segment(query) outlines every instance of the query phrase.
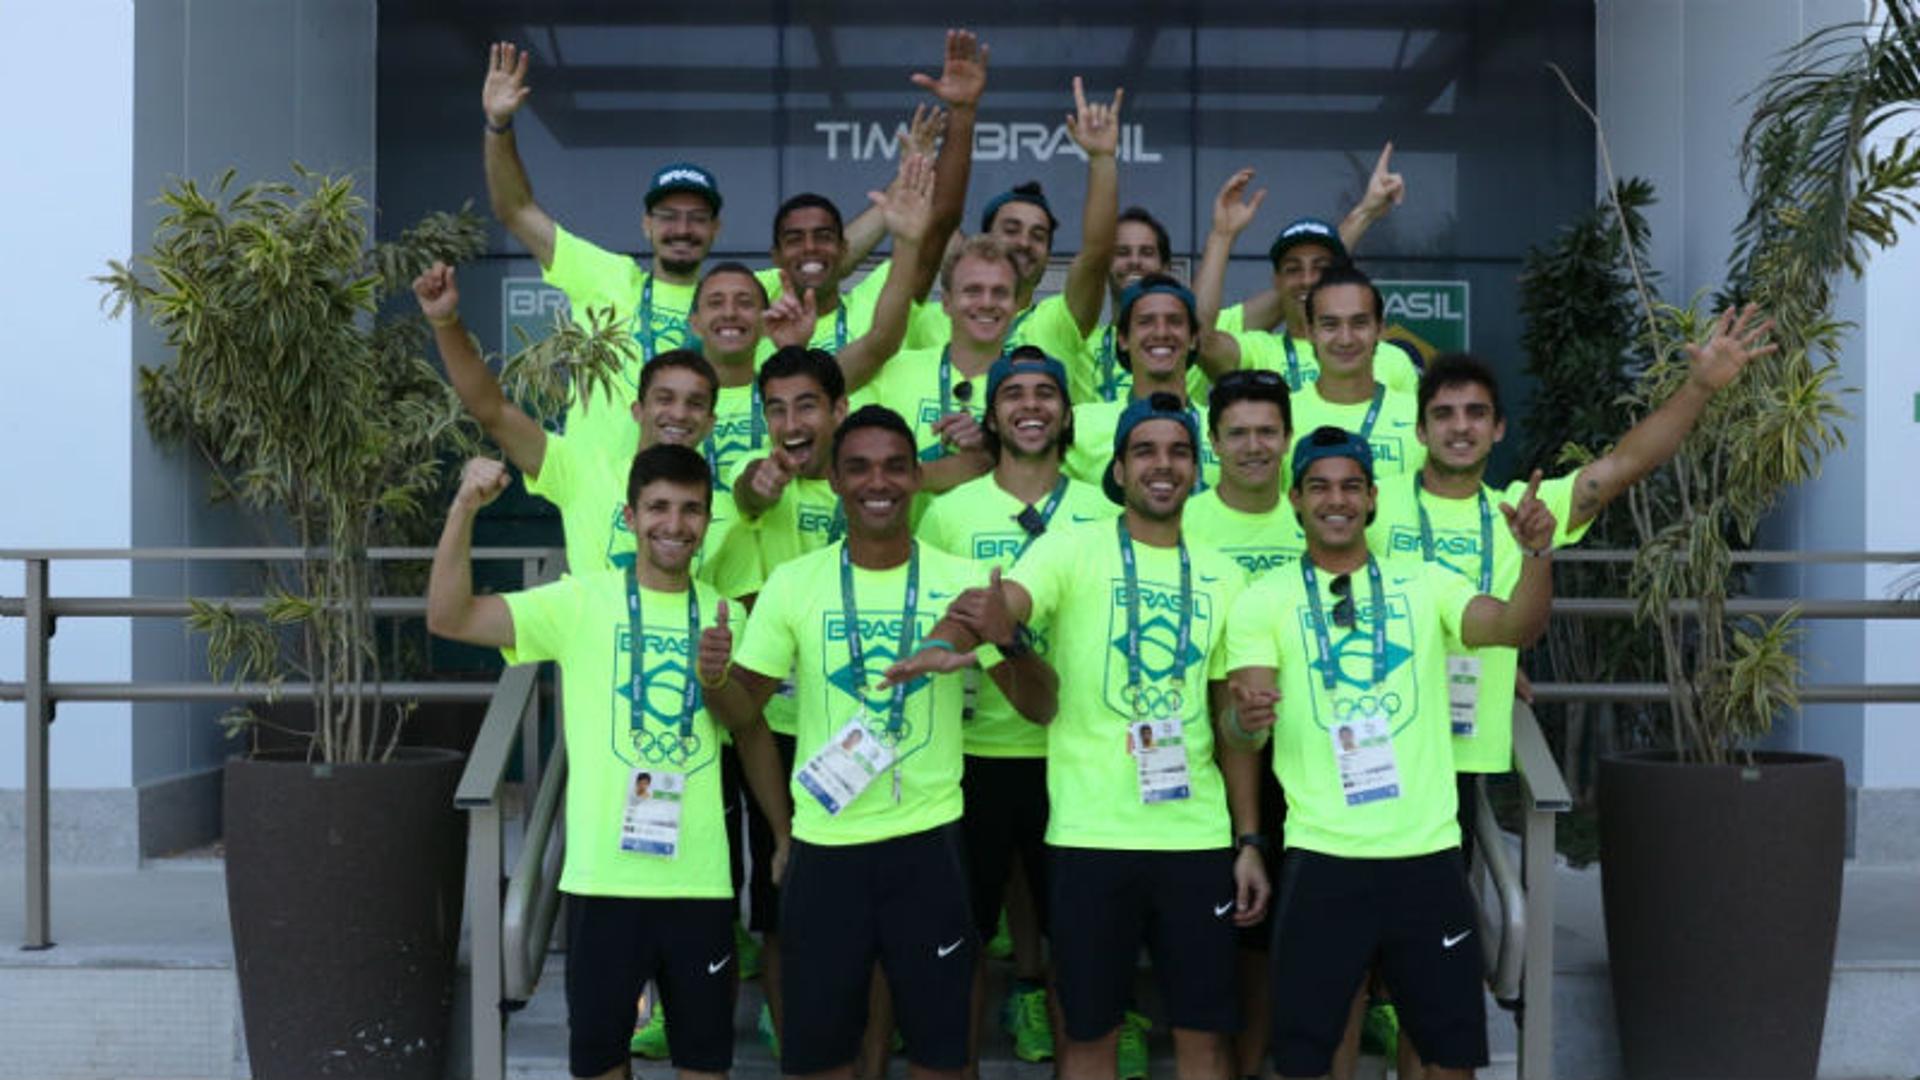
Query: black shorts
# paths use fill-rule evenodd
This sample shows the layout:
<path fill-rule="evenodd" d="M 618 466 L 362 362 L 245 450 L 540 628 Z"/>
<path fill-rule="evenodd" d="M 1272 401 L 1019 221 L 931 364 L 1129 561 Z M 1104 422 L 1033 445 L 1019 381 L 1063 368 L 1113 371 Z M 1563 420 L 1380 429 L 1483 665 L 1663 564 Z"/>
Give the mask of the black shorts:
<path fill-rule="evenodd" d="M 908 1061 L 922 1069 L 959 1070 L 967 1064 L 971 993 L 978 947 L 972 924 L 958 821 L 935 829 L 866 844 L 827 847 L 794 840 L 781 893 L 782 958 L 781 984 L 785 1007 L 781 1045 L 781 1072 L 794 1076 L 841 1068 L 855 1062 L 867 1020 L 871 972 L 877 958 L 887 978 Z"/>
<path fill-rule="evenodd" d="M 1236 896 L 1231 848 L 1200 851 L 1129 851 L 1055 847 L 1050 852 L 1053 964 L 1066 1035 L 1077 1041 L 1099 1040 L 1120 1024 L 1131 999 L 1138 951 L 1143 942 L 1149 947 L 1155 975 L 1173 1028 L 1228 1033 L 1239 1028 L 1233 918 Z"/>
<path fill-rule="evenodd" d="M 732 899 L 642 899 L 568 895 L 568 951 L 565 980 L 569 1033 L 569 1066 L 574 1076 L 596 1076 L 628 1061 L 638 998 L 646 981 L 653 979 L 671 1018 L 671 1060 L 678 1070 L 723 1073 L 731 1068 L 734 1041 L 733 1018 L 737 972 L 732 925 L 734 907 Z"/>
<path fill-rule="evenodd" d="M 772 879 L 771 864 L 775 845 L 772 831 L 762 810 L 746 788 L 743 775 L 740 780 L 746 820 L 745 867 L 746 882 L 741 894 L 743 924 L 750 930 L 763 933 L 778 933 L 780 924 L 779 891 Z M 782 775 L 789 778 L 792 774 L 796 742 L 793 736 L 772 732 L 772 737 L 783 766 Z"/>
<path fill-rule="evenodd" d="M 1041 928 L 1047 927 L 1046 846 L 1044 840 L 1048 817 L 1045 758 L 1002 758 L 966 756 L 963 783 L 966 810 L 963 822 L 975 930 L 983 940 L 993 936 L 1016 858 L 1024 871 Z"/>
<path fill-rule="evenodd" d="M 1476 842 L 1475 823 L 1477 818 L 1479 781 L 1487 774 L 1460 772 L 1455 774 L 1457 779 L 1457 820 L 1461 833 L 1461 857 L 1463 864 L 1470 868 Z"/>
<path fill-rule="evenodd" d="M 1286 802 L 1283 790 L 1272 768 L 1272 739 L 1259 752 L 1260 771 L 1259 802 L 1261 833 L 1266 839 L 1265 864 L 1270 880 L 1278 873 L 1280 855 L 1284 849 L 1284 825 L 1286 814 Z M 1266 952 L 1270 944 L 1273 907 L 1270 903 L 1259 922 L 1245 927 L 1236 927 L 1236 939 L 1239 949 L 1260 953 Z"/>
<path fill-rule="evenodd" d="M 1457 848 L 1401 859 L 1349 859 L 1300 850 L 1286 852 L 1275 896 L 1274 940 L 1270 957 L 1272 1049 L 1275 1068 L 1283 1076 L 1324 1075 L 1346 1027 L 1350 1005 L 1370 964 L 1376 965 L 1396 1006 L 1402 1027 L 1427 1063 L 1446 1068 L 1479 1068 L 1488 1062 L 1483 990 L 1483 961 L 1475 905 L 1469 893 Z"/>

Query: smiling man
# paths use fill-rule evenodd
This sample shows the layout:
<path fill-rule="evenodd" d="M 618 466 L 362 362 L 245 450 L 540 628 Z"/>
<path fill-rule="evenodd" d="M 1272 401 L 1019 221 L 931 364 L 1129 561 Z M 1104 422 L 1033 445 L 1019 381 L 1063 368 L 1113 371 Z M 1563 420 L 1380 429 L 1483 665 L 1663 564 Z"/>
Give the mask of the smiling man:
<path fill-rule="evenodd" d="M 1545 629 L 1550 601 L 1553 515 L 1535 495 L 1538 475 L 1516 505 L 1501 504 L 1506 524 L 1524 554 L 1519 580 L 1508 602 L 1480 594 L 1455 576 L 1412 560 L 1375 559 L 1364 532 L 1377 499 L 1367 442 L 1341 428 L 1321 427 L 1299 441 L 1294 452 L 1289 497 L 1308 541 L 1297 571 L 1272 572 L 1240 595 L 1229 618 L 1227 645 L 1238 736 L 1260 741 L 1272 730 L 1274 771 L 1287 799 L 1285 842 L 1271 950 L 1271 1037 L 1274 1068 L 1283 1077 L 1325 1076 L 1367 967 L 1377 959 L 1409 1035 L 1431 1065 L 1429 1077 L 1464 1077 L 1487 1062 L 1480 948 L 1467 942 L 1477 918 L 1460 856 L 1448 728 L 1447 655 L 1455 645 L 1527 645 Z"/>
<path fill-rule="evenodd" d="M 869 977 L 876 958 L 885 972 L 915 1075 L 956 1077 L 968 1062 L 969 1005 L 976 948 L 961 859 L 962 679 L 939 675 L 883 686 L 887 665 L 920 647 L 946 604 L 980 578 L 975 564 L 914 542 L 907 517 L 921 477 L 911 428 L 895 413 L 872 405 L 850 414 L 833 433 L 828 474 L 847 516 L 846 538 L 780 565 L 767 576 L 728 679 L 708 696 L 723 717 L 760 714 L 782 679 L 792 672 L 798 716 L 792 781 L 794 850 L 782 888 L 782 1069 L 787 1075 L 850 1077 L 867 1016 Z"/>
<path fill-rule="evenodd" d="M 1418 406 L 1414 394 L 1392 390 L 1378 375 L 1375 357 L 1383 324 L 1384 300 L 1370 278 L 1350 265 L 1327 269 L 1308 293 L 1306 304 L 1320 366 L 1319 379 L 1308 382 L 1291 397 L 1297 430 L 1309 431 L 1325 425 L 1351 431 L 1370 445 L 1373 472 L 1382 483 L 1417 472 L 1426 460 L 1426 446 L 1417 439 Z"/>

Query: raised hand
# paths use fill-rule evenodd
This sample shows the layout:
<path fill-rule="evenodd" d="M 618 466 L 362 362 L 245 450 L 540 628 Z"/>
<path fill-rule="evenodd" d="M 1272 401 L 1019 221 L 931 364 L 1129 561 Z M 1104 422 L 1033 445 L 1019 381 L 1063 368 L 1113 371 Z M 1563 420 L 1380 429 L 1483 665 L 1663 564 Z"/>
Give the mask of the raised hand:
<path fill-rule="evenodd" d="M 1388 210 L 1401 204 L 1405 196 L 1405 183 L 1402 174 L 1390 171 L 1389 165 L 1394 144 L 1390 141 L 1384 145 L 1370 176 L 1366 193 L 1362 201 L 1363 206 L 1376 214 L 1385 214 Z"/>
<path fill-rule="evenodd" d="M 905 158 L 893 184 L 884 192 L 868 192 L 868 198 L 881 212 L 887 230 L 897 243 L 917 243 L 923 240 L 930 225 L 935 173 L 931 159 L 917 153 Z"/>
<path fill-rule="evenodd" d="M 733 640 L 729 625 L 729 611 L 727 602 L 723 597 L 718 603 L 714 625 L 704 628 L 697 643 L 696 676 L 701 685 L 709 689 L 717 688 L 726 680 L 731 659 Z"/>
<path fill-rule="evenodd" d="M 1088 104 L 1081 77 L 1075 76 L 1073 80 L 1075 111 L 1067 115 L 1066 124 L 1070 137 L 1089 157 L 1112 156 L 1117 152 L 1120 127 L 1119 116 L 1124 94 L 1124 88 L 1116 88 L 1111 104 Z"/>
<path fill-rule="evenodd" d="M 454 500 L 456 506 L 474 513 L 492 502 L 508 487 L 510 474 L 502 462 L 490 458 L 477 457 L 467 460 L 463 468 L 460 485 Z"/>
<path fill-rule="evenodd" d="M 897 141 L 903 165 L 909 156 L 917 154 L 931 158 L 937 151 L 939 141 L 945 129 L 947 115 L 944 109 L 922 103 L 917 105 L 906 129 L 897 135 Z"/>
<path fill-rule="evenodd" d="M 1243 168 L 1234 173 L 1222 186 L 1216 196 L 1213 207 L 1212 226 L 1214 232 L 1229 235 L 1237 235 L 1252 222 L 1267 194 L 1266 188 L 1258 189 L 1247 197 L 1246 192 L 1255 175 L 1255 169 Z"/>
<path fill-rule="evenodd" d="M 990 570 L 989 584 L 984 588 L 967 590 L 948 608 L 948 614 L 983 641 L 1001 645 L 1011 643 L 1017 635 L 1017 624 L 1008 608 L 1000 570 L 997 566 Z"/>
<path fill-rule="evenodd" d="M 775 446 L 767 458 L 762 459 L 759 465 L 753 469 L 750 485 L 754 492 L 769 504 L 776 503 L 798 471 L 793 465 L 784 447 Z"/>
<path fill-rule="evenodd" d="M 934 94 L 950 108 L 975 108 L 985 87 L 989 49 L 969 30 L 947 30 L 943 69 L 938 79 L 921 73 L 912 74 L 911 81 L 916 85 Z"/>
<path fill-rule="evenodd" d="M 423 314 L 431 324 L 438 326 L 450 324 L 457 317 L 459 298 L 454 272 L 447 264 L 437 261 L 413 281 L 412 288 Z"/>
<path fill-rule="evenodd" d="M 1749 304 L 1736 313 L 1733 309 L 1724 310 L 1717 319 L 1707 341 L 1700 345 L 1689 344 L 1685 350 L 1691 365 L 1691 379 L 1710 391 L 1718 391 L 1731 383 L 1752 360 L 1777 351 L 1777 343 L 1765 341 L 1775 324 L 1771 318 L 1753 326 L 1752 321 L 1758 313 L 1757 305 Z"/>
<path fill-rule="evenodd" d="M 763 329 L 777 347 L 798 346 L 805 347 L 811 341 L 818 319 L 817 301 L 812 289 L 798 290 L 785 270 L 779 272 L 781 296 L 769 306 L 763 317 Z"/>
<path fill-rule="evenodd" d="M 1517 507 L 1504 502 L 1500 503 L 1500 509 L 1508 524 L 1510 531 L 1523 550 L 1530 553 L 1547 551 L 1551 549 L 1557 524 L 1551 510 L 1536 495 L 1542 480 L 1542 471 L 1536 468 L 1530 476 L 1528 485 Z"/>
<path fill-rule="evenodd" d="M 497 128 L 506 126 L 531 92 L 525 81 L 530 55 L 510 43 L 500 42 L 490 46 L 489 64 L 482 95 L 483 110 L 489 124 Z"/>

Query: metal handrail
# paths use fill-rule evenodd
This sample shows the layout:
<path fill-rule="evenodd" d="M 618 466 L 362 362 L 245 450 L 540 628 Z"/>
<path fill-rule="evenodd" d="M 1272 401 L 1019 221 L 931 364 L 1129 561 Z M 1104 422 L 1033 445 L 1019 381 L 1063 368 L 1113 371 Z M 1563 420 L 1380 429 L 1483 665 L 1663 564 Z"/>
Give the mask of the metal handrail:
<path fill-rule="evenodd" d="M 552 929 L 559 905 L 558 883 L 564 856 L 565 838 L 559 827 L 559 810 L 568 770 L 564 740 L 557 740 L 527 822 L 522 851 L 508 886 L 501 924 L 504 970 L 502 1000 L 514 1005 L 525 1004 L 533 995 L 551 940 Z"/>
<path fill-rule="evenodd" d="M 1504 836 L 1487 797 L 1483 781 L 1473 784 L 1474 861 L 1469 874 L 1476 882 L 1481 871 L 1491 881 L 1498 914 L 1497 921 L 1483 910 L 1481 918 L 1482 946 L 1488 985 L 1497 1001 L 1511 1003 L 1519 1000 L 1526 914 L 1525 895 L 1520 876 L 1513 867 L 1506 851 Z"/>

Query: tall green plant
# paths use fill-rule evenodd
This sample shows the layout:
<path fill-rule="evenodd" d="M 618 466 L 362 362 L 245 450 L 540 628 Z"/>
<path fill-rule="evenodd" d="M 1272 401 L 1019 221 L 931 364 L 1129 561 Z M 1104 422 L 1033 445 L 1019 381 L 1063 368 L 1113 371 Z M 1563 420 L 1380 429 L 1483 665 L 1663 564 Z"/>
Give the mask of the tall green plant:
<path fill-rule="evenodd" d="M 437 259 L 456 263 L 481 252 L 484 230 L 472 213 L 432 214 L 392 243 L 368 246 L 364 205 L 350 179 L 319 176 L 296 167 L 296 182 L 262 182 L 235 189 L 231 170 L 207 193 L 190 180 L 174 184 L 158 200 L 166 209 L 147 252 L 98 279 L 107 287 L 115 315 L 132 306 L 160 330 L 175 361 L 139 371 L 139 388 L 149 429 L 159 442 L 188 447 L 205 465 L 215 500 L 232 501 L 315 556 L 302 562 L 269 566 L 265 621 L 245 619 L 226 607 L 196 601 L 190 625 L 209 635 L 209 664 L 218 676 L 277 685 L 293 674 L 315 687 L 312 753 L 328 763 L 378 760 L 395 746 L 406 710 L 384 703 L 371 600 L 378 586 L 367 549 L 424 515 L 440 487 L 443 459 L 475 451 L 477 437 L 455 397 L 424 356 L 425 335 L 417 315 L 378 317 L 380 302 Z M 519 362 L 523 369 L 609 371 L 618 363 L 613 330 L 582 331 L 566 325 Z"/>
<path fill-rule="evenodd" d="M 1832 316 L 1832 284 L 1842 272 L 1860 274 L 1872 248 L 1893 243 L 1900 223 L 1912 221 L 1920 152 L 1902 137 L 1882 152 L 1865 145 L 1878 127 L 1920 104 L 1920 41 L 1911 0 L 1895 0 L 1883 20 L 1822 29 L 1784 54 L 1778 71 L 1760 86 L 1742 144 L 1742 178 L 1752 201 L 1738 231 L 1722 304 L 1754 303 L 1773 319 L 1777 353 L 1757 359 L 1734 386 L 1716 396 L 1698 426 L 1666 469 L 1671 486 L 1640 485 L 1629 496 L 1641 547 L 1631 575 L 1641 622 L 1657 627 L 1673 701 L 1672 740 L 1685 758 L 1726 763 L 1749 740 L 1768 731 L 1775 715 L 1798 705 L 1795 612 L 1771 621 L 1727 617 L 1732 543 L 1750 541 L 1760 520 L 1785 491 L 1818 475 L 1824 456 L 1843 444 L 1837 356 L 1847 327 Z M 1648 324 L 1652 360 L 1628 397 L 1636 412 L 1650 409 L 1687 376 L 1679 344 L 1702 337 L 1705 321 L 1693 310 L 1658 306 Z M 1693 628 L 1676 606 L 1684 601 L 1694 605 Z"/>

